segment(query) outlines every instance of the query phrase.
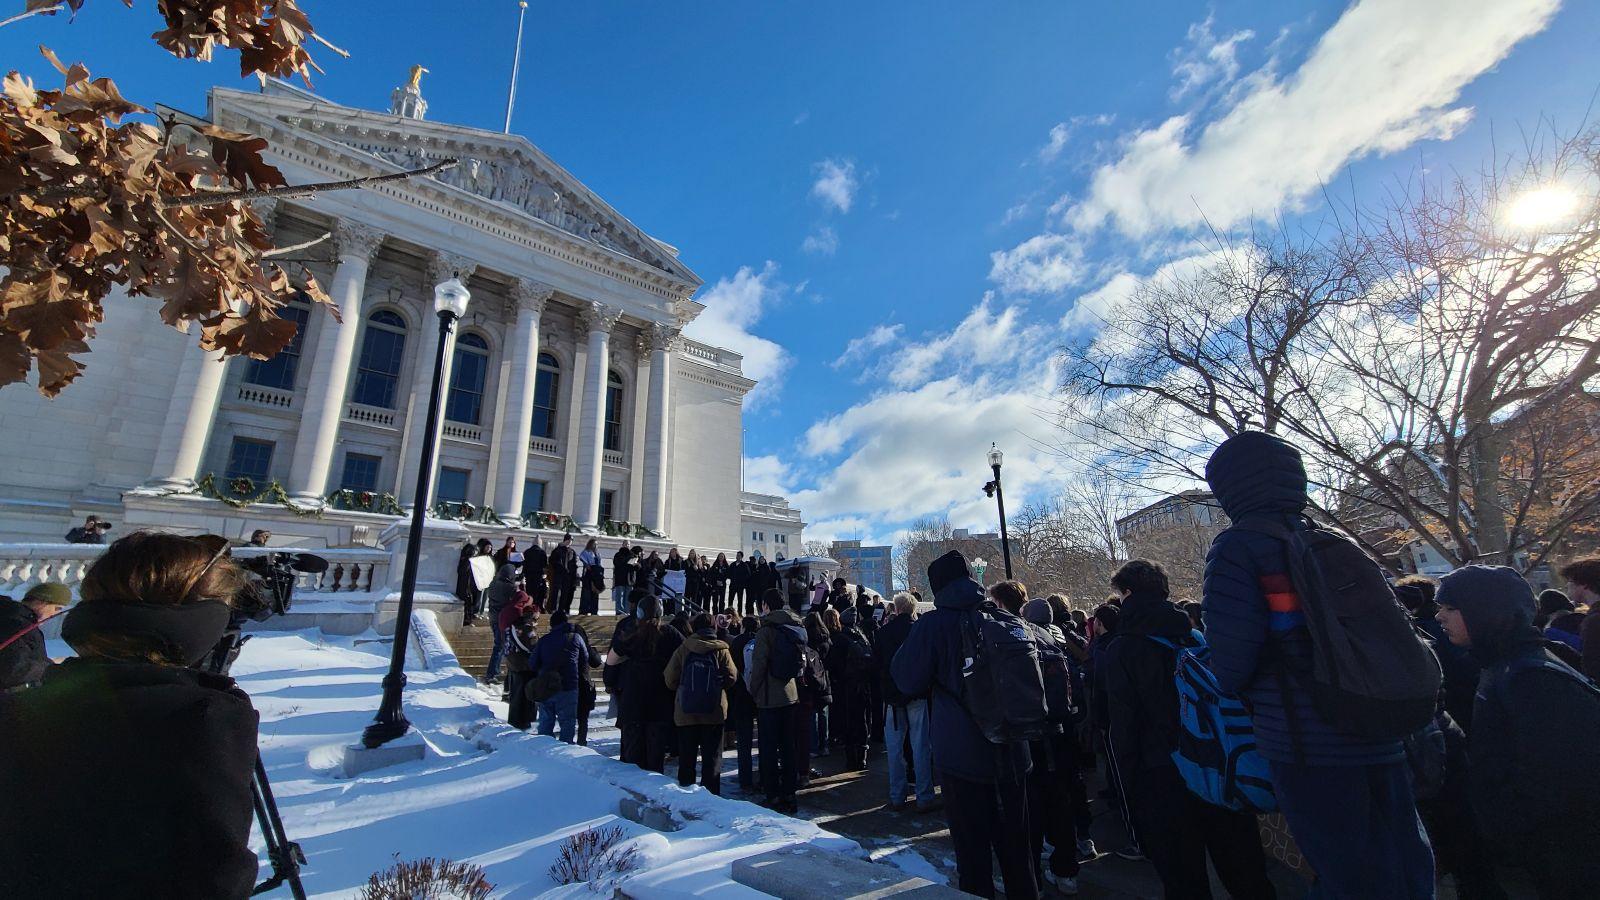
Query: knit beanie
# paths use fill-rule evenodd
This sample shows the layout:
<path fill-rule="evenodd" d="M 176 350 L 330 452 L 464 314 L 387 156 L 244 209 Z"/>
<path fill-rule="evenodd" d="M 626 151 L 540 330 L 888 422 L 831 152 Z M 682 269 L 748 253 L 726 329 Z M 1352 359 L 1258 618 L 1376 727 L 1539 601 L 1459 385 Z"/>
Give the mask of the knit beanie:
<path fill-rule="evenodd" d="M 28 590 L 23 599 L 24 602 L 33 601 L 45 604 L 59 606 L 70 606 L 73 602 L 73 597 L 71 591 L 66 585 L 52 582 L 39 584 Z"/>

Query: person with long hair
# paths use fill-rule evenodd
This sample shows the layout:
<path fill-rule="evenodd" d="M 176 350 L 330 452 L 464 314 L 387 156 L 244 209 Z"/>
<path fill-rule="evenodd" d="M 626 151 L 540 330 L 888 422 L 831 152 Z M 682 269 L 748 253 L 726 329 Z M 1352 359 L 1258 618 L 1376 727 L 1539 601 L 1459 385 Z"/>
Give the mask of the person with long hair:
<path fill-rule="evenodd" d="M 598 615 L 599 607 L 599 596 L 605 585 L 603 564 L 597 546 L 596 538 L 589 538 L 584 549 L 578 556 L 579 570 L 581 574 L 581 591 L 579 607 L 579 615 Z"/>
<path fill-rule="evenodd" d="M 244 898 L 252 894 L 258 863 L 250 844 L 258 717 L 247 695 L 228 677 L 197 668 L 221 640 L 230 622 L 233 600 L 246 583 L 223 538 L 136 532 L 115 541 L 89 569 L 79 587 L 80 601 L 65 617 L 61 634 L 77 655 L 50 669 L 39 687 L 0 696 L 0 868 L 8 897 L 99 897 Z"/>
<path fill-rule="evenodd" d="M 731 567 L 725 553 L 719 552 L 715 560 L 711 565 L 711 592 L 712 604 L 716 612 L 723 612 L 727 607 L 727 588 L 731 573 Z"/>
<path fill-rule="evenodd" d="M 618 685 L 618 725 L 623 737 L 621 752 L 624 759 L 648 771 L 663 772 L 666 748 L 674 728 L 674 693 L 666 685 L 665 672 L 667 665 L 683 640 L 682 634 L 663 621 L 661 603 L 657 598 L 648 596 L 636 608 L 637 626 L 625 635 L 618 637 L 612 648 L 620 663 L 624 663 Z"/>

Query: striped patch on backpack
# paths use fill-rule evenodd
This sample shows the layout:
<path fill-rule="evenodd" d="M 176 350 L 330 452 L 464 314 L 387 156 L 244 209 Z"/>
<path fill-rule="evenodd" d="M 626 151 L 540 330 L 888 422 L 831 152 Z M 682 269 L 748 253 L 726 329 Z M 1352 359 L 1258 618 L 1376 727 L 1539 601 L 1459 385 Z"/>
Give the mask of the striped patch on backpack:
<path fill-rule="evenodd" d="M 1287 631 L 1305 625 L 1305 618 L 1300 600 L 1287 573 L 1276 573 L 1259 575 L 1259 586 L 1266 599 L 1270 615 L 1270 628 L 1275 631 Z"/>

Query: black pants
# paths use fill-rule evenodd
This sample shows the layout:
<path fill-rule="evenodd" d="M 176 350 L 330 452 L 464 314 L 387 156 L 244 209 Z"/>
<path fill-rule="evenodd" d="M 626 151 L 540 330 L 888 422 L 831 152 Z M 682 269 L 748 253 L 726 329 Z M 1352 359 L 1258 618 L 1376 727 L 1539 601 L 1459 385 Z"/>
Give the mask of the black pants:
<path fill-rule="evenodd" d="M 678 752 L 678 781 L 681 786 L 687 787 L 695 784 L 695 767 L 698 760 L 700 769 L 700 783 L 710 793 L 720 795 L 721 758 L 724 726 L 719 724 L 685 725 L 677 726 Z"/>
<path fill-rule="evenodd" d="M 576 587 L 576 580 L 559 577 L 552 583 L 553 607 L 570 615 Z"/>
<path fill-rule="evenodd" d="M 1189 793 L 1175 767 L 1146 768 L 1135 773 L 1122 771 L 1123 783 L 1141 847 L 1162 880 L 1165 900 L 1210 900 L 1212 896 L 1206 861 L 1208 853 L 1220 879 L 1233 900 L 1272 900 L 1277 894 L 1266 874 L 1265 857 L 1255 816 L 1210 805 Z"/>
<path fill-rule="evenodd" d="M 673 726 L 662 723 L 631 723 L 621 728 L 621 741 L 620 756 L 623 761 L 631 763 L 642 769 L 664 774 L 665 753 L 669 733 Z"/>
<path fill-rule="evenodd" d="M 535 704 L 526 697 L 525 686 L 531 681 L 532 671 L 513 671 L 508 674 L 507 689 L 510 695 L 508 714 L 508 723 L 514 727 L 526 731 L 532 726 L 535 709 Z"/>
<path fill-rule="evenodd" d="M 729 592 L 729 604 L 732 609 L 740 611 L 743 616 L 753 613 L 753 604 L 746 603 L 746 587 L 741 583 L 731 582 Z"/>
<path fill-rule="evenodd" d="M 998 859 L 1007 900 L 1035 900 L 1039 896 L 1035 876 L 1035 866 L 1029 858 L 1030 842 L 1025 783 L 1020 781 L 985 783 L 969 781 L 945 772 L 940 773 L 946 807 L 946 815 L 956 856 L 959 890 L 985 898 L 994 898 L 992 855 Z"/>
<path fill-rule="evenodd" d="M 797 780 L 797 761 L 795 755 L 795 735 L 800 704 L 790 706 L 758 710 L 759 744 L 759 761 L 762 786 L 769 799 L 780 800 L 792 800 L 795 796 Z"/>
<path fill-rule="evenodd" d="M 729 724 L 735 733 L 738 762 L 738 784 L 742 790 L 751 791 L 755 786 L 753 767 L 755 727 L 755 714 L 751 713 L 736 713 L 731 716 Z"/>
<path fill-rule="evenodd" d="M 1070 737 L 1060 736 L 1049 741 L 1034 742 L 1033 769 L 1028 778 L 1028 808 L 1033 859 L 1040 859 L 1045 839 L 1049 839 L 1053 849 L 1047 862 L 1051 873 L 1059 877 L 1076 877 L 1080 867 L 1077 857 L 1076 844 L 1078 838 L 1072 792 L 1074 778 L 1081 783 Z"/>

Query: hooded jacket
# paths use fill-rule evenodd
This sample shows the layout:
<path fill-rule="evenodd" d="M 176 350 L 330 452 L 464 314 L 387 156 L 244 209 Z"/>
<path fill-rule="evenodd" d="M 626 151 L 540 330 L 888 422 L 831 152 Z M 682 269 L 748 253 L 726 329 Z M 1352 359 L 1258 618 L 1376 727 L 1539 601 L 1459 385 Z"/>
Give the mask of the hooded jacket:
<path fill-rule="evenodd" d="M 1470 802 L 1486 841 L 1518 856 L 1554 842 L 1587 852 L 1600 834 L 1600 770 L 1589 757 L 1600 742 L 1600 693 L 1569 668 L 1565 673 L 1527 664 L 1553 660 L 1532 623 L 1534 605 L 1531 589 L 1519 574 L 1508 567 L 1469 565 L 1441 578 L 1436 602 L 1459 610 L 1471 640 L 1471 653 L 1484 667 L 1475 702 L 1474 726 L 1470 736 L 1468 777 Z"/>
<path fill-rule="evenodd" d="M 577 690 L 579 679 L 585 677 L 590 650 L 582 634 L 576 630 L 571 622 L 563 622 L 538 639 L 533 651 L 530 667 L 535 674 L 552 669 L 560 671 L 563 691 Z"/>
<path fill-rule="evenodd" d="M 762 626 L 755 637 L 750 668 L 747 677 L 754 703 L 758 709 L 782 708 L 800 702 L 796 679 L 777 679 L 768 675 L 774 645 L 777 640 L 796 640 L 803 648 L 807 640 L 806 631 L 798 615 L 790 609 L 785 608 L 767 612 L 762 618 Z"/>
<path fill-rule="evenodd" d="M 675 700 L 673 692 L 668 689 L 664 677 L 665 669 L 683 640 L 681 633 L 664 621 L 657 620 L 659 626 L 658 635 L 653 647 L 646 647 L 643 630 L 637 625 L 616 640 L 612 648 L 626 660 L 618 679 L 618 722 L 630 725 L 671 724 L 674 717 Z M 624 629 L 619 625 L 618 634 Z"/>
<path fill-rule="evenodd" d="M 929 567 L 929 582 L 934 594 L 934 609 L 917 618 L 891 664 L 891 674 L 898 689 L 907 696 L 932 696 L 932 715 L 929 729 L 934 769 L 965 780 L 983 783 L 995 783 L 1001 757 L 1000 749 L 988 741 L 961 702 L 961 682 L 963 663 L 961 629 L 963 620 L 972 616 L 985 601 L 983 588 L 969 577 L 964 559 L 955 550 L 937 559 Z M 1030 767 L 1025 765 L 1016 775 L 1024 776 Z"/>
<path fill-rule="evenodd" d="M 1146 770 L 1174 766 L 1171 755 L 1178 746 L 1180 734 L 1178 698 L 1173 679 L 1177 652 L 1151 639 L 1155 637 L 1182 644 L 1193 632 L 1187 615 L 1162 594 L 1135 592 L 1123 600 L 1118 629 L 1105 647 L 1100 670 L 1106 688 L 1110 743 L 1120 772 L 1131 778 Z"/>
<path fill-rule="evenodd" d="M 257 877 L 257 857 L 250 847 L 257 716 L 247 695 L 229 678 L 186 668 L 78 657 L 49 669 L 40 687 L 0 697 L 0 855 L 0 879 L 7 897 L 154 897 L 202 900 L 248 897 Z"/>
<path fill-rule="evenodd" d="M 1287 574 L 1286 547 L 1274 537 L 1240 527 L 1253 519 L 1267 519 L 1291 526 L 1299 525 L 1308 502 L 1306 473 L 1298 450 L 1283 440 L 1261 432 L 1245 432 L 1223 441 L 1205 467 L 1208 484 L 1232 525 L 1217 536 L 1208 553 L 1204 578 L 1202 609 L 1213 670 L 1222 689 L 1238 694 L 1248 703 L 1259 751 L 1270 762 L 1316 765 L 1362 765 L 1400 761 L 1404 754 L 1399 741 L 1376 741 L 1349 734 L 1324 721 L 1296 673 L 1309 670 L 1312 648 L 1303 613 Z"/>
<path fill-rule="evenodd" d="M 486 604 L 491 616 L 491 621 L 498 621 L 499 612 L 509 605 L 517 591 L 518 574 L 520 567 L 514 564 L 507 563 L 500 566 L 485 592 Z"/>
<path fill-rule="evenodd" d="M 739 676 L 727 642 L 716 638 L 711 630 L 702 630 L 689 635 L 674 653 L 664 672 L 666 686 L 675 692 L 674 723 L 679 726 L 708 725 L 721 725 L 727 720 L 728 704 L 727 689 L 733 686 Z M 684 665 L 689 654 L 710 654 L 721 672 L 723 691 L 721 697 L 720 711 L 706 714 L 687 714 L 682 710 L 681 696 L 677 696 Z"/>

